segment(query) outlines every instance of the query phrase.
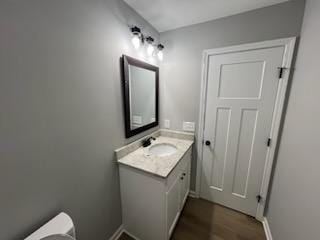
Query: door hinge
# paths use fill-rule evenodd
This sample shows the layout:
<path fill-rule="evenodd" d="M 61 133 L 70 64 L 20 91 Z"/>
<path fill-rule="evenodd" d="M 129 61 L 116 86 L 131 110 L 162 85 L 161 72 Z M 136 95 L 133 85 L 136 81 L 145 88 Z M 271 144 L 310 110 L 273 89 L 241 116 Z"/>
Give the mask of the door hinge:
<path fill-rule="evenodd" d="M 285 67 L 280 67 L 278 68 L 279 70 L 279 79 L 282 79 L 283 77 L 284 70 L 285 70 L 289 69 Z"/>
<path fill-rule="evenodd" d="M 271 138 L 268 138 L 267 142 L 267 146 L 270 147 L 271 145 Z"/>
<path fill-rule="evenodd" d="M 261 195 L 257 195 L 256 198 L 258 203 L 260 203 L 262 199 L 262 196 Z"/>

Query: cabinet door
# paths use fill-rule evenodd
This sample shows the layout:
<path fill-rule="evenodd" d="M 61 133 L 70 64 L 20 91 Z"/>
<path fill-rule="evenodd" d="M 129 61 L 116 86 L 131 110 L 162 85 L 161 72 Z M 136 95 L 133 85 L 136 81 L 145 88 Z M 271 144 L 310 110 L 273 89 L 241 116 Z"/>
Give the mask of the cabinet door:
<path fill-rule="evenodd" d="M 167 223 L 168 239 L 169 239 L 177 221 L 180 213 L 180 201 L 181 203 L 180 196 L 180 191 L 181 193 L 180 186 L 180 178 L 178 178 L 171 186 L 166 194 L 167 196 Z"/>
<path fill-rule="evenodd" d="M 184 206 L 186 200 L 189 193 L 190 185 L 190 163 L 189 161 L 186 165 L 186 166 L 183 171 L 182 170 L 180 181 L 181 181 L 180 198 L 180 208 L 181 210 Z"/>

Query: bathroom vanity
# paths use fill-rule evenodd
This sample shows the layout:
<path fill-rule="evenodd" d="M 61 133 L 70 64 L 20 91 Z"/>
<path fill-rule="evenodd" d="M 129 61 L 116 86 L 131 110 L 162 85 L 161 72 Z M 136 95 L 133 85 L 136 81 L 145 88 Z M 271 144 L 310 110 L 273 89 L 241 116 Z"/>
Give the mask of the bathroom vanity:
<path fill-rule="evenodd" d="M 115 151 L 119 168 L 121 192 L 123 226 L 126 231 L 137 239 L 144 240 L 166 240 L 170 238 L 187 198 L 189 191 L 192 147 L 194 139 L 193 134 L 164 130 L 159 130 L 151 136 L 156 138 L 149 147 L 141 147 L 141 140 L 126 146 Z"/>

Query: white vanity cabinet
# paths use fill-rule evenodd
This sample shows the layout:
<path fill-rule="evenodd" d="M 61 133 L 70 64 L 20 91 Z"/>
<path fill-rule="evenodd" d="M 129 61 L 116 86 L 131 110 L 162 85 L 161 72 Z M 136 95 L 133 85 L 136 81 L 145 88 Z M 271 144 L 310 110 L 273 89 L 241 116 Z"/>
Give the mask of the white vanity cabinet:
<path fill-rule="evenodd" d="M 182 167 L 182 171 L 178 171 L 178 177 L 176 176 L 172 177 L 176 180 L 171 184 L 168 184 L 168 188 L 166 192 L 167 214 L 167 226 L 168 240 L 171 235 L 173 231 L 182 210 L 190 190 L 190 170 L 191 165 L 190 160 L 185 159 L 187 160 Z"/>
<path fill-rule="evenodd" d="M 121 191 L 122 209 L 123 228 L 130 234 L 140 240 L 168 240 L 172 233 L 185 203 L 189 192 L 190 180 L 191 156 L 192 148 L 190 147 L 183 156 L 171 172 L 166 178 L 161 177 L 124 165 L 119 165 Z"/>

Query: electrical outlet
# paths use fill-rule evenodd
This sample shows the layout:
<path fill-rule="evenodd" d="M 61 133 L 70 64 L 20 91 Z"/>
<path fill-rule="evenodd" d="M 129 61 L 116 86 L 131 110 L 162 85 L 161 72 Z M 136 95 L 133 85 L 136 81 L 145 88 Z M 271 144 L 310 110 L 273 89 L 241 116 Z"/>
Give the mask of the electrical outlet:
<path fill-rule="evenodd" d="M 193 122 L 183 122 L 183 129 L 184 131 L 193 132 L 195 131 L 195 123 Z"/>
<path fill-rule="evenodd" d="M 166 119 L 164 121 L 164 127 L 168 129 L 170 128 L 170 120 Z"/>

